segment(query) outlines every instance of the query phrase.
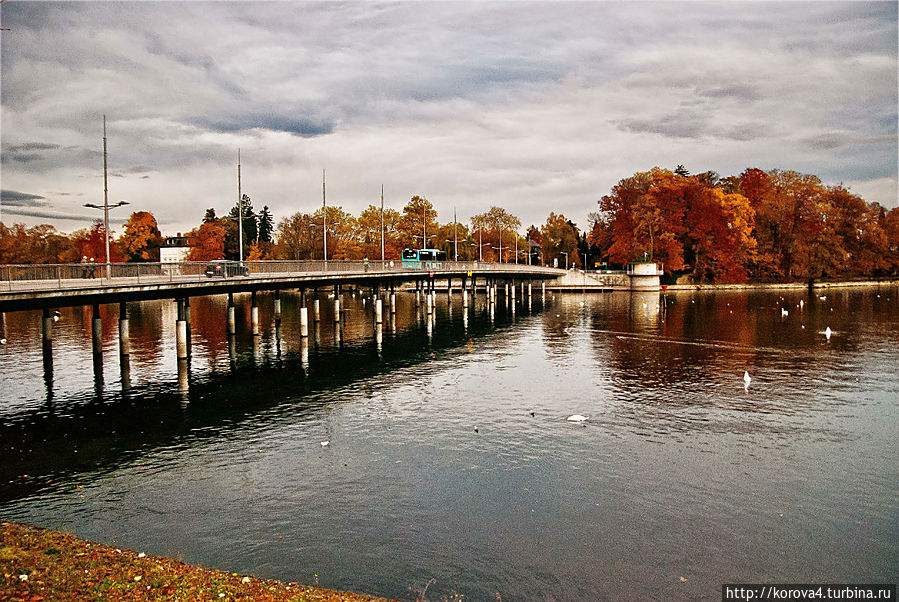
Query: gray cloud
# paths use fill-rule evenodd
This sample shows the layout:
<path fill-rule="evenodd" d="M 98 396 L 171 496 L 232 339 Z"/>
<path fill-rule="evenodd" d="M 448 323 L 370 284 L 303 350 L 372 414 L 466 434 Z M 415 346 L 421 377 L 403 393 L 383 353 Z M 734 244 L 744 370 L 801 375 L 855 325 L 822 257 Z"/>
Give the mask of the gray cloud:
<path fill-rule="evenodd" d="M 17 190 L 60 190 L 95 201 L 102 196 L 102 115 L 107 114 L 110 174 L 110 196 L 154 212 L 160 222 L 184 231 L 197 223 L 206 207 L 227 208 L 234 196 L 237 147 L 243 149 L 244 187 L 258 205 L 269 204 L 277 218 L 320 204 L 321 169 L 328 168 L 330 193 L 351 212 L 373 200 L 382 181 L 399 207 L 414 193 L 431 197 L 444 217 L 456 206 L 462 218 L 499 202 L 519 212 L 523 222 L 540 224 L 551 209 L 579 221 L 618 179 L 656 165 L 736 173 L 750 164 L 807 171 L 835 181 L 879 182 L 864 189 L 882 194 L 897 177 L 896 4 L 839 2 L 742 4 L 553 2 L 501 3 L 435 2 L 426 3 L 12 2 L 3 4 L 4 22 L 16 35 L 4 35 L 0 122 L 4 186 Z M 896 194 L 871 200 L 896 205 Z M 61 194 L 45 201 L 60 211 Z"/>
<path fill-rule="evenodd" d="M 46 158 L 47 154 L 39 151 L 49 151 L 59 149 L 59 145 L 53 144 L 34 142 L 5 145 L 2 156 L 2 163 L 6 164 L 17 163 L 29 163 L 42 160 Z"/>
<path fill-rule="evenodd" d="M 102 214 L 99 218 L 95 215 L 83 214 L 74 214 L 58 211 L 35 208 L 30 208 L 16 207 L 8 208 L 4 207 L 4 214 L 14 215 L 18 216 L 66 222 L 87 223 L 93 223 L 102 218 Z M 110 224 L 123 224 L 128 218 L 114 217 L 110 216 Z"/>
<path fill-rule="evenodd" d="M 217 132 L 224 133 L 244 132 L 256 129 L 261 129 L 292 134 L 302 137 L 312 137 L 330 134 L 333 130 L 333 123 L 317 122 L 305 119 L 298 119 L 283 115 L 273 114 L 248 114 L 240 116 L 213 120 L 200 117 L 194 123 L 203 128 Z"/>
<path fill-rule="evenodd" d="M 0 190 L 0 201 L 6 206 L 25 207 L 37 205 L 46 205 L 46 198 L 39 195 L 9 190 Z"/>

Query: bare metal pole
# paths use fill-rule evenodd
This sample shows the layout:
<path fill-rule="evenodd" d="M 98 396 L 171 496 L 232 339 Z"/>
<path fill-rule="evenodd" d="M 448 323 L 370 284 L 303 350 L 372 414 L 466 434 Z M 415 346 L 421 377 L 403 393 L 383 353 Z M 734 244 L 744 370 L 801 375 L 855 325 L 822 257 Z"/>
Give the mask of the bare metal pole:
<path fill-rule="evenodd" d="M 482 263 L 482 230 L 480 224 L 479 225 L 478 229 L 479 235 L 479 246 L 478 261 Z"/>
<path fill-rule="evenodd" d="M 240 153 L 240 149 L 238 149 L 238 164 L 237 168 L 238 184 L 238 210 L 239 250 L 239 260 L 242 265 L 243 262 L 243 237 L 242 233 L 243 211 L 242 193 L 241 184 L 241 172 Z"/>
<path fill-rule="evenodd" d="M 456 209 L 454 206 L 454 261 L 458 262 L 458 250 L 457 229 L 457 222 Z"/>
<path fill-rule="evenodd" d="M 109 213 L 108 196 L 107 161 L 107 146 L 106 123 L 106 118 L 104 114 L 103 119 L 103 154 L 104 162 L 104 227 L 105 249 L 105 270 L 107 280 L 111 278 L 109 236 L 109 221 L 108 217 Z"/>
<path fill-rule="evenodd" d="M 325 171 L 323 168 L 323 181 L 322 185 L 323 193 L 323 255 L 325 266 L 326 268 L 327 262 L 327 229 L 326 206 L 326 199 L 325 176 Z"/>
<path fill-rule="evenodd" d="M 426 244 L 426 207 L 423 203 L 423 229 L 422 244 L 421 248 L 423 249 L 428 248 Z"/>
<path fill-rule="evenodd" d="M 384 188 L 382 183 L 381 190 L 381 208 L 380 212 L 381 228 L 381 250 L 382 268 L 385 260 L 385 243 L 384 220 Z"/>

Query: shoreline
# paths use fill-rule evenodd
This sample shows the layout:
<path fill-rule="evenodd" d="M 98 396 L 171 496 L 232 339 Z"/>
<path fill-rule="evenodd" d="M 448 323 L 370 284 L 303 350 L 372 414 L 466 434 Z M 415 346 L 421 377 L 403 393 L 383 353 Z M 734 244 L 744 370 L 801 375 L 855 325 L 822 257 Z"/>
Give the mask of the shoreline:
<path fill-rule="evenodd" d="M 100 599 L 123 602 L 135 600 L 238 600 L 356 602 L 387 602 L 383 598 L 261 578 L 191 565 L 171 558 L 146 554 L 89 541 L 68 533 L 9 521 L 0 521 L 0 599 L 19 600 L 65 600 Z"/>
<path fill-rule="evenodd" d="M 806 290 L 810 287 L 807 282 L 792 282 L 788 283 L 758 283 L 726 284 L 722 283 L 712 284 L 683 284 L 667 285 L 667 291 L 696 290 Z M 899 286 L 899 279 L 884 280 L 846 281 L 815 281 L 812 286 L 813 290 L 822 289 L 864 287 L 886 287 Z"/>
<path fill-rule="evenodd" d="M 737 284 L 719 283 L 679 284 L 659 285 L 658 289 L 654 288 L 640 288 L 634 289 L 623 287 L 615 287 L 603 286 L 588 282 L 583 284 L 560 285 L 556 284 L 548 285 L 545 290 L 559 293 L 572 292 L 628 292 L 650 293 L 655 292 L 731 291 L 775 290 L 809 290 L 808 282 L 768 283 L 747 283 Z M 892 279 L 853 281 L 814 281 L 812 290 L 832 289 L 837 288 L 888 287 L 899 287 L 899 278 Z"/>

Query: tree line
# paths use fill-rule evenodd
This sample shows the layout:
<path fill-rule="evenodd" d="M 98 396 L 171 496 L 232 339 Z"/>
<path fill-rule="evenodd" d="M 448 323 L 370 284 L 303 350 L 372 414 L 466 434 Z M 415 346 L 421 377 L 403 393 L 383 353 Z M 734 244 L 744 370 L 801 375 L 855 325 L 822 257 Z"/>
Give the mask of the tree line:
<path fill-rule="evenodd" d="M 644 258 L 664 264 L 666 274 L 693 282 L 763 282 L 892 275 L 899 273 L 899 207 L 888 211 L 877 203 L 868 203 L 841 185 L 825 186 L 818 177 L 793 171 L 746 169 L 738 176 L 720 177 L 714 171 L 691 175 L 681 165 L 673 171 L 657 168 L 621 180 L 600 202 L 600 211 L 590 215 L 591 227 L 587 240 L 608 262 L 619 265 Z"/>
<path fill-rule="evenodd" d="M 244 260 L 320 260 L 326 255 L 323 232 L 326 227 L 328 260 L 381 260 L 399 260 L 403 248 L 435 248 L 445 251 L 449 259 L 528 263 L 563 267 L 620 268 L 636 260 L 662 263 L 667 281 L 716 282 L 777 281 L 804 279 L 899 275 L 899 207 L 891 210 L 865 201 L 841 185 L 825 187 L 818 177 L 793 171 L 747 169 L 737 176 L 721 177 L 713 171 L 691 175 L 682 165 L 672 171 L 657 167 L 621 180 L 599 202 L 599 211 L 588 214 L 589 228 L 583 232 L 564 215 L 550 212 L 544 224 L 522 228 L 522 220 L 498 205 L 465 221 L 438 221 L 438 212 L 426 197 L 414 196 L 399 210 L 369 204 L 357 217 L 338 205 L 294 214 L 275 222 L 267 205 L 257 213 L 248 194 L 220 218 L 214 208 L 207 209 L 200 224 L 186 235 L 190 241 L 188 260 L 238 259 L 240 229 L 243 233 Z M 0 263 L 65 263 L 86 260 L 105 261 L 103 223 L 98 221 L 90 227 L 67 235 L 46 224 L 32 227 L 0 225 Z M 110 261 L 157 262 L 163 239 L 152 212 L 134 211 L 117 237 L 110 235 Z"/>

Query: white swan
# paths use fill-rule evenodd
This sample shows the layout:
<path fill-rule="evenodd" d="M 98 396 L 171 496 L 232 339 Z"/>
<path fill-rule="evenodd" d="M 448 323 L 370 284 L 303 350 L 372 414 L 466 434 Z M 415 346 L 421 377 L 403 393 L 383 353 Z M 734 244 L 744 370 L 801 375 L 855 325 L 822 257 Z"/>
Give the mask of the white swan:
<path fill-rule="evenodd" d="M 744 383 L 744 387 L 747 391 L 748 389 L 752 379 L 748 372 L 749 371 L 744 371 L 744 375 L 743 377 Z"/>
<path fill-rule="evenodd" d="M 580 415 L 578 414 L 568 416 L 567 421 L 576 422 L 583 422 L 588 420 L 590 418 L 587 416 Z"/>
<path fill-rule="evenodd" d="M 829 326 L 825 328 L 824 334 L 827 340 L 830 340 L 831 336 L 832 336 L 833 332 Z"/>

